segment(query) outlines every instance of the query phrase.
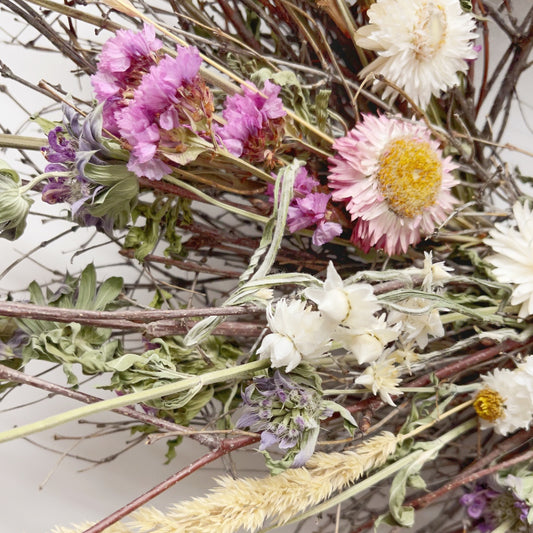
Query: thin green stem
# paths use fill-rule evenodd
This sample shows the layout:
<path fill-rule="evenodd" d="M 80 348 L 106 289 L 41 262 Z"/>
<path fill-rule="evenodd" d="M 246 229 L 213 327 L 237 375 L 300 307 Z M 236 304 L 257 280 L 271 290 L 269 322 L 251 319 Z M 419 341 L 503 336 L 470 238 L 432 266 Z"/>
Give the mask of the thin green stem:
<path fill-rule="evenodd" d="M 269 219 L 263 216 L 225 203 L 215 199 L 189 184 L 170 175 L 167 175 L 162 178 L 166 181 L 193 193 L 208 203 L 232 213 L 239 215 L 263 224 L 267 223 Z M 185 174 L 185 170 L 181 172 Z"/>
<path fill-rule="evenodd" d="M 204 386 L 216 383 L 228 381 L 263 369 L 269 366 L 270 360 L 266 359 L 248 363 L 234 367 L 187 378 L 179 381 L 150 389 L 102 401 L 55 415 L 33 423 L 11 429 L 0 433 L 0 443 L 22 437 L 58 426 L 62 424 L 101 412 L 151 400 L 173 394 L 194 390 L 200 391 Z"/>
<path fill-rule="evenodd" d="M 49 178 L 60 177 L 73 177 L 73 173 L 69 171 L 63 172 L 46 172 L 37 176 L 31 181 L 27 184 L 19 188 L 20 193 L 23 194 L 32 189 L 36 185 L 42 181 Z"/>

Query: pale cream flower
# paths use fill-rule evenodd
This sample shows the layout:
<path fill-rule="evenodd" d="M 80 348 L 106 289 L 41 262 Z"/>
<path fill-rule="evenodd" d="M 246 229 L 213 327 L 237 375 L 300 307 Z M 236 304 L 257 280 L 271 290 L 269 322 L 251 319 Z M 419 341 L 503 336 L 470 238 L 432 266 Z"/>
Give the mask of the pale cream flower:
<path fill-rule="evenodd" d="M 327 318 L 338 324 L 357 329 L 366 328 L 375 321 L 374 315 L 380 308 L 377 298 L 373 292 L 372 285 L 365 283 L 359 283 L 345 284 L 336 270 L 331 260 L 327 269 L 327 276 L 321 288 L 311 287 L 304 291 L 305 296 L 316 303 L 320 312 Z"/>
<path fill-rule="evenodd" d="M 410 366 L 420 361 L 420 355 L 414 351 L 410 345 L 402 349 L 397 349 L 391 353 L 390 358 L 394 361 L 400 365 L 404 366 L 411 375 L 412 372 Z"/>
<path fill-rule="evenodd" d="M 368 324 L 363 328 L 351 328 L 339 327 L 334 330 L 333 335 L 334 341 L 340 342 L 344 348 L 354 356 L 359 364 L 363 364 L 373 362 L 380 358 L 388 344 L 397 339 L 399 335 L 399 326 L 393 327 L 387 324 L 384 313 L 379 318 L 373 318 L 372 322 Z"/>
<path fill-rule="evenodd" d="M 303 359 L 310 360 L 323 356 L 329 348 L 332 329 L 330 322 L 325 320 L 319 312 L 313 311 L 302 300 L 292 300 L 288 303 L 286 299 L 282 299 L 277 303 L 274 313 L 270 305 L 267 309 L 267 320 L 272 333 L 266 336 L 257 352 L 261 359 L 270 358 L 272 368 L 286 367 L 287 372 L 293 370 Z"/>
<path fill-rule="evenodd" d="M 379 394 L 381 400 L 391 405 L 395 405 L 390 395 L 399 395 L 403 393 L 397 388 L 401 380 L 399 367 L 395 365 L 394 360 L 383 355 L 379 360 L 370 364 L 360 376 L 355 379 L 355 384 L 363 386 L 371 390 L 374 395 Z"/>
<path fill-rule="evenodd" d="M 401 323 L 402 332 L 400 338 L 405 345 L 413 342 L 423 349 L 427 346 L 430 337 L 441 337 L 445 334 L 440 315 L 439 310 L 430 308 L 431 303 L 426 299 L 419 297 L 413 297 L 399 303 L 406 312 L 402 312 L 395 310 L 391 310 L 388 317 L 389 324 L 396 324 Z"/>
<path fill-rule="evenodd" d="M 445 280 L 448 280 L 452 276 L 448 273 L 454 270 L 453 268 L 446 266 L 444 262 L 433 263 L 432 251 L 428 252 L 424 252 L 424 258 L 423 267 L 421 268 L 412 267 L 405 269 L 405 272 L 411 275 L 423 275 L 424 277 L 421 286 L 423 291 L 432 292 L 434 288 L 438 288 L 443 286 Z"/>
<path fill-rule="evenodd" d="M 533 375 L 529 373 L 531 362 L 528 361 L 525 365 L 514 370 L 504 369 L 497 369 L 492 373 L 482 376 L 481 390 L 477 393 L 474 403 L 474 407 L 481 420 L 481 428 L 493 427 L 494 431 L 502 435 L 506 435 L 522 428 L 528 429 L 533 419 Z M 530 355 L 529 359 L 533 359 Z"/>
<path fill-rule="evenodd" d="M 471 14 L 463 12 L 459 0 L 378 0 L 372 4 L 367 12 L 370 24 L 359 29 L 355 35 L 357 46 L 376 51 L 378 58 L 360 72 L 360 76 L 364 77 L 371 72 L 382 74 L 388 80 L 399 86 L 419 105 L 425 109 L 432 95 L 438 96 L 441 92 L 459 83 L 458 73 L 468 71 L 468 61 L 477 57 L 471 42 L 478 36 L 474 33 L 475 21 Z M 391 88 L 386 85 L 384 93 L 385 98 L 395 94 Z"/>
<path fill-rule="evenodd" d="M 511 305 L 521 305 L 519 316 L 524 318 L 533 314 L 533 213 L 528 202 L 523 205 L 517 201 L 513 207 L 513 212 L 517 230 L 504 223 L 495 223 L 495 228 L 489 232 L 490 237 L 484 240 L 497 254 L 488 257 L 487 261 L 495 266 L 493 273 L 497 280 L 503 283 L 512 283 L 515 287 L 511 299 Z"/>

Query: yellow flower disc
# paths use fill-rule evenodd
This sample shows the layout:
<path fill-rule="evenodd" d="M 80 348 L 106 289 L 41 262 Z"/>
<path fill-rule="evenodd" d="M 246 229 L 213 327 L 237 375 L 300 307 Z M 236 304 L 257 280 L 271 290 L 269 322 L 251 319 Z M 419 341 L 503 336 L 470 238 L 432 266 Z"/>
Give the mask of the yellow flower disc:
<path fill-rule="evenodd" d="M 390 209 L 400 216 L 410 218 L 420 215 L 427 208 L 435 204 L 441 188 L 442 174 L 442 166 L 439 156 L 429 143 L 412 138 L 401 138 L 393 141 L 386 146 L 379 159 L 379 169 L 376 176 L 382 194 L 389 205 Z"/>
<path fill-rule="evenodd" d="M 476 412 L 480 418 L 493 422 L 498 419 L 503 415 L 504 409 L 503 410 L 504 402 L 502 396 L 496 391 L 489 389 L 481 389 L 478 393 L 474 401 L 473 405 Z"/>

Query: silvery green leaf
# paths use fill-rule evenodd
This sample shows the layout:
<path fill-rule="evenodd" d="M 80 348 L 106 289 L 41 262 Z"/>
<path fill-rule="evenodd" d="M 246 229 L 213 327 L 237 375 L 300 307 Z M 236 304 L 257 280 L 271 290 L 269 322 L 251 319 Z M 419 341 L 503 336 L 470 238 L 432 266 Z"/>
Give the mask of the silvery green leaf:
<path fill-rule="evenodd" d="M 5 162 L 0 159 L 0 238 L 4 238 L 10 240 L 15 240 L 23 233 L 26 223 L 26 219 L 31 205 L 33 201 L 21 192 L 19 187 L 20 183 L 20 178 L 16 172 Z"/>

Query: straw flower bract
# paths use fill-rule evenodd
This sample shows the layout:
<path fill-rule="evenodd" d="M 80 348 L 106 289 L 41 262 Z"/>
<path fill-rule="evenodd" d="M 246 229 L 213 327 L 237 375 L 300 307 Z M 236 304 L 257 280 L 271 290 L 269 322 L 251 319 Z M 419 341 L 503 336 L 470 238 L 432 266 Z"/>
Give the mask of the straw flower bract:
<path fill-rule="evenodd" d="M 475 29 L 475 20 L 471 14 L 463 12 L 459 0 L 379 0 L 370 6 L 368 13 L 370 24 L 359 29 L 355 36 L 357 45 L 376 52 L 379 57 L 359 73 L 361 78 L 372 72 L 381 74 L 388 80 L 399 86 L 419 105 L 425 109 L 432 95 L 438 96 L 441 92 L 459 83 L 458 73 L 468 71 L 468 60 L 475 59 L 476 55 L 471 41 L 476 38 Z M 395 94 L 393 89 L 387 85 L 384 92 L 385 98 Z"/>
<path fill-rule="evenodd" d="M 437 226 L 445 221 L 455 202 L 449 190 L 457 183 L 450 172 L 455 168 L 449 157 L 443 158 L 437 142 L 431 138 L 430 131 L 421 123 L 410 123 L 399 119 L 366 115 L 347 136 L 337 139 L 333 146 L 339 152 L 330 159 L 331 172 L 328 179 L 334 200 L 345 202 L 346 208 L 355 224 L 351 239 L 366 252 L 373 248 L 383 249 L 390 255 L 407 251 L 408 246 L 419 242 L 422 234 L 431 234 Z"/>
<path fill-rule="evenodd" d="M 495 267 L 493 272 L 497 280 L 504 283 L 512 283 L 515 287 L 511 299 L 511 305 L 521 305 L 519 316 L 524 318 L 533 314 L 533 212 L 529 204 L 516 202 L 513 207 L 514 219 L 516 223 L 516 229 L 504 223 L 496 223 L 494 228 L 489 233 L 490 237 L 484 241 L 497 253 L 488 257 L 487 261 Z"/>
<path fill-rule="evenodd" d="M 267 309 L 267 320 L 272 333 L 267 335 L 257 351 L 261 359 L 270 358 L 272 368 L 286 367 L 286 372 L 290 372 L 303 360 L 311 361 L 324 355 L 329 348 L 332 327 L 322 316 L 319 312 L 313 311 L 302 300 L 293 300 L 289 302 L 284 298 L 277 302 L 274 312 L 270 305 Z"/>
<path fill-rule="evenodd" d="M 403 393 L 397 388 L 401 380 L 399 367 L 395 364 L 393 360 L 384 355 L 377 361 L 371 363 L 359 377 L 355 379 L 355 384 L 361 385 L 371 390 L 374 395 L 379 394 L 381 400 L 393 406 L 395 405 L 390 395 L 399 395 Z"/>
<path fill-rule="evenodd" d="M 327 318 L 337 323 L 353 328 L 364 328 L 375 321 L 374 315 L 380 308 L 377 298 L 373 292 L 372 285 L 365 283 L 353 283 L 346 286 L 330 260 L 327 269 L 327 276 L 321 288 L 312 287 L 305 290 L 304 294 L 317 304 L 319 310 Z"/>
<path fill-rule="evenodd" d="M 389 313 L 388 322 L 394 324 L 401 323 L 402 331 L 400 338 L 405 345 L 407 345 L 413 342 L 421 348 L 425 348 L 429 341 L 429 337 L 442 337 L 445 333 L 438 309 L 431 309 L 429 300 L 419 297 L 414 297 L 401 302 L 402 308 L 406 311 L 404 312 L 393 310 Z"/>

